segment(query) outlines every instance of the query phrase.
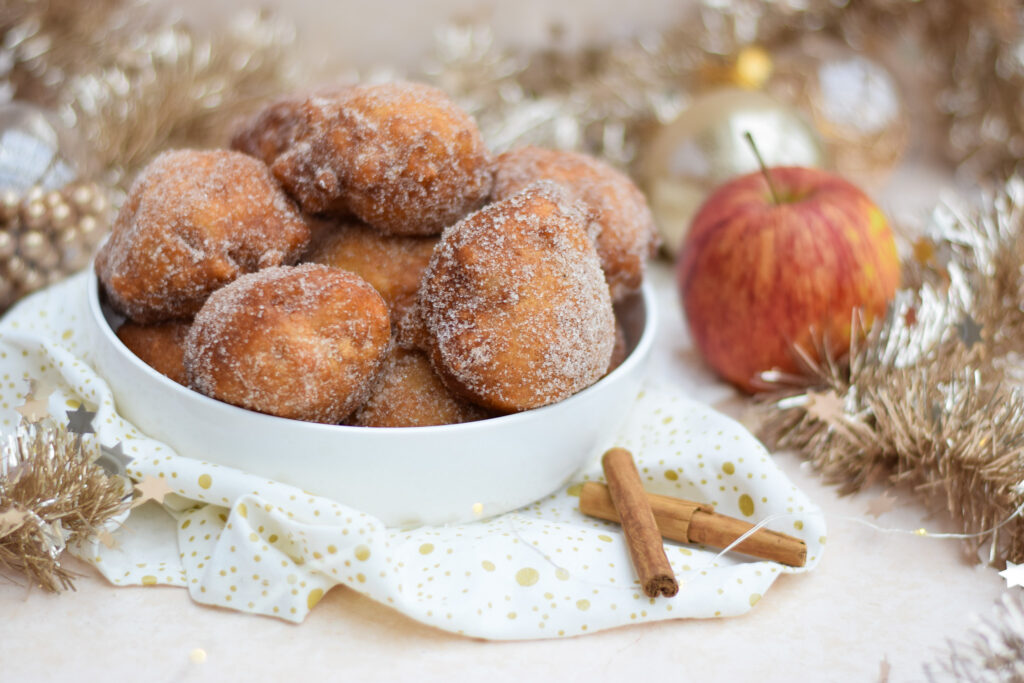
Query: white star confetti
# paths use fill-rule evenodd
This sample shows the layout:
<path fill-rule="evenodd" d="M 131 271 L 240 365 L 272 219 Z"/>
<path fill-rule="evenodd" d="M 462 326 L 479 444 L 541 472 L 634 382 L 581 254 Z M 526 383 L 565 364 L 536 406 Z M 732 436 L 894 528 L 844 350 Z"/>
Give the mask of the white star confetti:
<path fill-rule="evenodd" d="M 1007 560 L 1005 569 L 998 574 L 1005 579 L 1007 583 L 1007 588 L 1011 588 L 1015 586 L 1020 586 L 1024 587 L 1024 564 L 1018 565 Z"/>

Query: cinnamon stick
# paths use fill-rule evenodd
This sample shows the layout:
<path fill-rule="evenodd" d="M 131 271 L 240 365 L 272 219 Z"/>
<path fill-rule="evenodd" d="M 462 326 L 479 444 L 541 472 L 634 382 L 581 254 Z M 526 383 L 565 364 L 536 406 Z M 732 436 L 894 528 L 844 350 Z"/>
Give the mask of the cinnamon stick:
<path fill-rule="evenodd" d="M 614 448 L 603 454 L 602 463 L 608 485 L 607 490 L 624 532 L 631 560 L 645 594 L 649 597 L 655 597 L 660 594 L 669 597 L 677 595 L 679 587 L 664 550 L 662 538 L 649 502 L 630 452 L 620 448 Z"/>
<path fill-rule="evenodd" d="M 662 537 L 684 543 L 697 543 L 719 548 L 726 547 L 755 526 L 742 520 L 715 513 L 713 507 L 690 501 L 649 493 L 645 493 Z M 793 567 L 800 567 L 806 565 L 807 551 L 806 544 L 800 539 L 778 532 L 766 529 L 759 529 L 731 550 Z M 595 482 L 588 482 L 583 485 L 580 495 L 580 509 L 584 514 L 616 522 L 620 521 L 608 487 Z"/>

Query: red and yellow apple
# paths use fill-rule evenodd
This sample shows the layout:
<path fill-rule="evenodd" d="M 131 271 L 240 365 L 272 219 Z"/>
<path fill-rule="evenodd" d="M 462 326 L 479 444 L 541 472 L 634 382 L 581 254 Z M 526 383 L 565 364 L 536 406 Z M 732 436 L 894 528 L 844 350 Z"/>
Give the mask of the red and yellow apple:
<path fill-rule="evenodd" d="M 758 379 L 763 372 L 774 369 L 792 373 L 799 370 L 794 345 L 812 354 L 822 341 L 831 353 L 840 353 L 849 348 L 853 309 L 860 309 L 867 321 L 883 314 L 900 281 L 900 263 L 892 234 L 884 215 L 864 193 L 843 178 L 821 170 L 796 167 L 770 168 L 771 188 L 762 171 L 741 176 L 721 186 L 708 197 L 696 215 L 676 263 L 677 280 L 691 335 L 703 358 L 719 375 L 750 393 L 765 387 Z"/>

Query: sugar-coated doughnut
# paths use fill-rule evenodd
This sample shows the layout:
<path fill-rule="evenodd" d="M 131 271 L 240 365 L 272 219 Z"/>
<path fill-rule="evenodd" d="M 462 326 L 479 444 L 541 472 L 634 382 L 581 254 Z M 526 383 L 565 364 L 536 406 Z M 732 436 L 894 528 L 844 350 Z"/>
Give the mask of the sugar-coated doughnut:
<path fill-rule="evenodd" d="M 582 215 L 554 184 L 541 182 L 519 194 L 483 208 L 445 231 L 428 268 L 419 293 L 420 313 L 429 336 L 431 361 L 449 388 L 484 407 L 503 412 L 521 411 L 559 401 L 597 381 L 607 371 L 615 341 L 615 322 L 609 293 L 593 243 L 586 234 Z"/>
<path fill-rule="evenodd" d="M 458 107 L 440 90 L 421 84 L 405 82 L 355 86 L 330 93 L 310 96 L 299 102 L 289 100 L 278 102 L 234 136 L 235 147 L 259 155 L 305 211 L 315 214 L 351 214 L 387 234 L 434 235 L 480 205 L 490 192 L 492 159 L 472 118 Z"/>
<path fill-rule="evenodd" d="M 371 427 L 408 427 L 454 424 L 484 419 L 490 415 L 487 411 L 452 394 L 437 375 L 426 355 L 418 351 L 411 351 L 395 347 L 388 356 L 373 391 L 365 404 L 355 412 L 348 424 Z"/>
<path fill-rule="evenodd" d="M 198 391 L 231 404 L 278 416 L 324 423 L 339 423 L 364 402 L 390 346 L 390 326 L 386 304 L 374 288 L 353 273 L 317 264 L 275 267 L 243 276 L 211 295 L 197 315 L 186 340 L 184 362 L 189 385 Z"/>
<path fill-rule="evenodd" d="M 302 260 L 333 266 L 356 273 L 376 288 L 388 305 L 393 324 L 397 323 L 415 301 L 422 275 L 429 262 L 438 238 L 394 235 L 385 235 L 364 224 L 347 220 L 323 230 Z"/>
<path fill-rule="evenodd" d="M 197 312 L 210 293 L 242 274 L 295 261 L 308 244 L 310 228 L 261 162 L 241 153 L 228 151 L 176 150 L 163 153 L 150 163 L 133 185 L 113 225 L 109 239 L 96 256 L 96 272 L 113 306 L 139 324 L 190 317 Z"/>
<path fill-rule="evenodd" d="M 559 184 L 571 199 L 582 201 L 588 208 L 592 232 L 613 300 L 618 301 L 641 286 L 647 259 L 654 255 L 658 242 L 654 221 L 643 194 L 629 178 L 606 163 L 595 158 L 569 151 L 525 147 L 500 154 L 494 165 L 493 198 L 500 200 L 512 196 L 538 180 L 548 180 Z"/>
<path fill-rule="evenodd" d="M 129 350 L 150 367 L 180 384 L 187 385 L 183 361 L 185 339 L 191 323 L 184 321 L 173 321 L 149 325 L 142 325 L 128 321 L 117 328 L 116 335 Z"/>

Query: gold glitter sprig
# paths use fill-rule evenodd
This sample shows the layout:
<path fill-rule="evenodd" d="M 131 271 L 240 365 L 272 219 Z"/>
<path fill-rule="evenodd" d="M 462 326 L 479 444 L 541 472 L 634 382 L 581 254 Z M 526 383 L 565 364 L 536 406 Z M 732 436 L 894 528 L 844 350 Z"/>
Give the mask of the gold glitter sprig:
<path fill-rule="evenodd" d="M 0 573 L 25 575 L 31 583 L 52 592 L 73 587 L 72 573 L 61 564 L 60 555 L 67 545 L 86 541 L 99 533 L 103 523 L 127 509 L 125 479 L 109 476 L 98 466 L 91 463 L 98 455 L 97 449 L 49 419 L 36 422 L 21 422 L 15 434 L 7 434 L 0 446 Z"/>
<path fill-rule="evenodd" d="M 830 0 L 707 0 L 681 7 L 679 22 L 661 32 L 604 46 L 575 50 L 504 51 L 496 49 L 487 27 L 454 27 L 439 33 L 438 56 L 423 75 L 451 93 L 478 118 L 486 138 L 499 151 L 518 143 L 584 149 L 627 167 L 634 159 L 647 126 L 674 117 L 714 75 L 730 70 L 751 46 L 768 59 L 786 53 L 800 65 L 799 40 L 808 36 L 827 37 L 895 69 L 912 62 L 913 71 L 899 74 L 916 105 L 915 130 L 934 133 L 934 141 L 955 164 L 979 177 L 1006 176 L 1024 154 L 1024 109 L 1019 104 L 1019 93 L 1024 91 L 1024 9 L 1013 0 L 928 0 L 859 0 L 855 4 Z"/>
<path fill-rule="evenodd" d="M 167 146 L 204 146 L 223 143 L 228 125 L 256 102 L 286 90 L 292 64 L 288 58 L 295 30 L 288 22 L 256 10 L 241 10 L 215 32 L 199 29 L 144 0 L 104 0 L 100 5 L 69 0 L 12 0 L 0 13 L 0 34 L 4 38 L 2 50 L 11 64 L 7 74 L 8 90 L 16 97 L 56 108 L 65 122 L 75 127 L 88 146 L 96 168 L 104 177 L 124 186 L 138 168 Z"/>

